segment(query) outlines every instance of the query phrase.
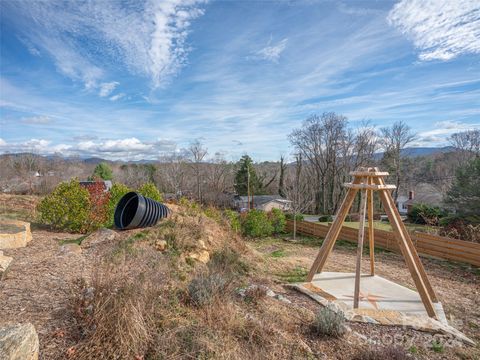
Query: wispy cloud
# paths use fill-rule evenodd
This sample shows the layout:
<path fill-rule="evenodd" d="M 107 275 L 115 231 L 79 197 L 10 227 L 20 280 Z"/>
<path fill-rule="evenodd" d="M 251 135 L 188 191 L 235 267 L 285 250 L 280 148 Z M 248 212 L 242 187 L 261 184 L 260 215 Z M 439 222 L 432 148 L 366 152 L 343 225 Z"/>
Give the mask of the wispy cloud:
<path fill-rule="evenodd" d="M 39 116 L 26 117 L 22 118 L 21 121 L 22 123 L 29 124 L 37 124 L 42 125 L 47 124 L 53 122 L 53 120 L 51 117 L 43 115 L 37 115 Z"/>
<path fill-rule="evenodd" d="M 144 2 L 130 1 L 129 3 L 109 1 L 91 2 L 63 2 L 59 1 L 18 3 L 9 7 L 14 14 L 12 18 L 18 17 L 29 30 L 23 35 L 32 44 L 45 50 L 53 57 L 59 71 L 72 79 L 84 81 L 86 88 L 95 88 L 104 73 L 103 68 L 119 65 L 127 69 L 134 74 L 139 74 L 149 78 L 153 88 L 161 86 L 178 73 L 186 61 L 190 48 L 186 41 L 192 21 L 203 14 L 202 6 L 206 0 L 180 0 L 158 1 L 148 0 Z"/>
<path fill-rule="evenodd" d="M 247 57 L 250 59 L 258 59 L 270 61 L 277 63 L 283 51 L 285 50 L 288 40 L 287 38 L 286 38 L 273 45 L 272 43 L 272 39 L 270 39 L 267 45 L 263 48 L 257 51 L 251 56 Z"/>
<path fill-rule="evenodd" d="M 420 50 L 419 59 L 424 60 L 449 60 L 465 53 L 480 53 L 480 2 L 470 0 L 431 0 L 427 1 L 421 0 L 403 0 L 394 6 L 388 16 L 389 23 L 397 27 L 402 33 L 411 38 L 416 48 Z"/>
<path fill-rule="evenodd" d="M 126 96 L 126 94 L 124 93 L 121 93 L 114 95 L 109 98 L 112 101 L 116 101 Z"/>
<path fill-rule="evenodd" d="M 110 95 L 115 89 L 119 84 L 120 83 L 115 81 L 113 82 L 101 83 L 99 87 L 100 89 L 99 96 L 102 97 L 106 97 Z"/>
<path fill-rule="evenodd" d="M 422 143 L 429 142 L 437 142 L 446 141 L 447 137 L 454 133 L 465 131 L 467 130 L 480 129 L 480 123 L 466 123 L 459 121 L 448 120 L 436 122 L 433 126 L 433 130 L 424 131 L 418 134 L 418 141 Z"/>

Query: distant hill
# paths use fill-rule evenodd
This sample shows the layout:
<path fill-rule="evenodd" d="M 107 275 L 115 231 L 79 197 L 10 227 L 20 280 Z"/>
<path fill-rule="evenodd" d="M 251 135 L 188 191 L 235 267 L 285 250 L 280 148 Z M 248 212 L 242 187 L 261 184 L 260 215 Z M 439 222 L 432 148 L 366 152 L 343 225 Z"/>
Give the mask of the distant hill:
<path fill-rule="evenodd" d="M 403 149 L 401 153 L 402 156 L 407 157 L 414 158 L 424 156 L 429 156 L 437 154 L 446 153 L 454 151 L 454 148 L 451 146 L 447 146 L 443 147 L 411 147 Z M 382 158 L 384 152 L 375 154 L 375 159 L 377 160 Z"/>
<path fill-rule="evenodd" d="M 442 153 L 446 153 L 454 151 L 454 147 L 450 146 L 444 147 L 412 147 L 406 148 L 402 150 L 402 156 L 409 157 L 413 158 L 423 156 L 429 156 Z M 87 164 L 91 164 L 96 165 L 103 162 L 112 164 L 115 163 L 148 164 L 159 162 L 156 160 L 145 160 L 147 159 L 126 161 L 118 160 L 114 161 L 101 158 L 97 157 L 85 157 L 81 156 L 73 158 L 66 157 L 63 159 L 68 160 L 81 160 Z M 52 159 L 55 157 L 51 155 L 42 155 L 27 153 L 23 153 L 1 154 L 0 153 L 0 157 L 13 155 L 17 156 L 24 155 L 33 155 L 38 157 L 42 157 L 48 159 Z M 375 159 L 377 160 L 381 159 L 384 153 L 375 153 Z"/>

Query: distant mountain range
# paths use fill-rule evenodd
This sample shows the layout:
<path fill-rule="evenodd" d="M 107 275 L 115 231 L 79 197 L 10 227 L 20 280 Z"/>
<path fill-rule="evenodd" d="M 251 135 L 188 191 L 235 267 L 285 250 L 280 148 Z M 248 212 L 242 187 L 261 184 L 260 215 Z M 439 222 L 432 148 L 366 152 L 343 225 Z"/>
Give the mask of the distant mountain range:
<path fill-rule="evenodd" d="M 414 158 L 424 156 L 428 156 L 438 154 L 451 152 L 455 150 L 455 148 L 451 146 L 447 146 L 443 147 L 410 147 L 406 148 L 401 151 L 401 155 L 407 157 Z M 383 155 L 383 152 L 375 154 L 375 159 L 381 159 Z"/>
<path fill-rule="evenodd" d="M 424 156 L 429 156 L 437 154 L 446 153 L 454 151 L 454 147 L 450 146 L 444 147 L 412 147 L 406 148 L 402 150 L 402 156 L 413 158 Z M 114 161 L 101 158 L 97 157 L 83 157 L 81 156 L 79 157 L 84 163 L 96 165 L 102 162 L 111 163 L 126 163 L 147 164 L 157 162 L 154 160 L 146 160 L 126 161 L 126 162 L 119 160 Z M 375 153 L 375 159 L 377 160 L 381 159 L 384 153 Z M 19 153 L 15 154 L 1 154 L 0 157 L 10 155 L 24 155 L 29 153 Z M 50 155 L 42 156 L 48 159 L 53 159 L 54 157 Z M 64 158 L 67 160 L 73 160 L 78 158 Z"/>

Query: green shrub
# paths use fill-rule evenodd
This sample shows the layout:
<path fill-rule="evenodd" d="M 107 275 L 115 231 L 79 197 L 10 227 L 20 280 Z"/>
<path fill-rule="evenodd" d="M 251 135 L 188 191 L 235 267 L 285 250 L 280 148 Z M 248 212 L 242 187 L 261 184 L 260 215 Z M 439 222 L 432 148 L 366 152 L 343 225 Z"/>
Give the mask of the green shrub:
<path fill-rule="evenodd" d="M 93 181 L 93 180 L 97 179 L 108 180 L 112 180 L 113 176 L 113 174 L 112 170 L 108 164 L 104 163 L 99 163 L 95 168 L 93 173 L 91 177 L 89 179 Z"/>
<path fill-rule="evenodd" d="M 296 221 L 303 221 L 304 219 L 304 215 L 302 214 L 297 214 L 295 215 Z M 294 214 L 288 213 L 285 215 L 287 220 L 292 220 L 293 222 L 294 218 Z"/>
<path fill-rule="evenodd" d="M 335 337 L 339 338 L 343 336 L 346 331 L 344 314 L 340 311 L 336 312 L 329 306 L 326 307 L 324 307 L 317 312 L 313 325 L 313 332 L 319 335 Z"/>
<path fill-rule="evenodd" d="M 279 209 L 272 209 L 272 210 L 268 215 L 269 220 L 273 228 L 273 233 L 276 234 L 283 233 L 285 229 L 286 221 L 285 214 Z"/>
<path fill-rule="evenodd" d="M 117 204 L 123 196 L 132 190 L 127 187 L 126 185 L 119 183 L 115 183 L 110 190 L 110 197 L 108 205 L 108 219 L 106 224 L 104 225 L 107 227 L 113 227 L 114 223 L 114 215 L 115 209 Z"/>
<path fill-rule="evenodd" d="M 240 232 L 241 228 L 241 224 L 239 215 L 236 211 L 230 210 L 226 210 L 225 209 L 224 214 L 232 230 L 237 233 Z"/>
<path fill-rule="evenodd" d="M 253 209 L 248 212 L 243 219 L 242 224 L 242 233 L 246 236 L 254 238 L 264 237 L 272 235 L 274 229 L 267 215 L 264 211 Z"/>
<path fill-rule="evenodd" d="M 438 225 L 441 218 L 446 216 L 445 212 L 440 209 L 439 207 L 435 207 L 424 204 L 415 204 L 407 214 L 408 220 L 413 223 L 419 224 Z"/>
<path fill-rule="evenodd" d="M 162 195 L 155 185 L 154 183 L 150 182 L 144 184 L 138 189 L 138 193 L 146 197 L 156 201 L 160 202 L 164 201 Z"/>
<path fill-rule="evenodd" d="M 218 208 L 212 206 L 208 206 L 204 211 L 204 214 L 215 221 L 220 224 L 222 223 L 222 215 L 221 211 L 217 209 Z"/>
<path fill-rule="evenodd" d="M 320 222 L 331 222 L 333 221 L 333 217 L 330 215 L 321 215 L 318 220 Z M 348 221 L 350 220 L 345 220 Z"/>
<path fill-rule="evenodd" d="M 39 212 L 39 222 L 48 225 L 54 229 L 71 231 L 72 232 L 85 232 L 89 230 L 90 218 L 90 205 L 89 193 L 87 189 L 81 187 L 78 180 L 74 179 L 69 182 L 63 182 L 58 185 L 51 194 L 42 199 L 37 208 Z"/>

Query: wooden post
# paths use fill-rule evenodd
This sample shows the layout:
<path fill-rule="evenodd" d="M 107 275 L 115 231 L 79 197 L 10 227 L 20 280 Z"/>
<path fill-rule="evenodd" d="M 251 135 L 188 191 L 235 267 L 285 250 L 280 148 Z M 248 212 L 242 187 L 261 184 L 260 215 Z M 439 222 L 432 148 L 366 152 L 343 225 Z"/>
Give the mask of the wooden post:
<path fill-rule="evenodd" d="M 369 223 L 368 227 L 369 231 L 369 242 L 370 264 L 370 275 L 373 276 L 375 275 L 375 271 L 374 248 L 374 209 L 373 194 L 373 190 L 368 190 L 368 219 Z M 369 177 L 368 183 L 373 185 L 373 178 Z"/>
<path fill-rule="evenodd" d="M 356 272 L 355 278 L 354 299 L 354 304 L 353 306 L 355 309 L 358 308 L 359 302 L 360 282 L 361 274 L 361 263 L 362 257 L 365 228 L 366 203 L 367 192 L 368 190 L 362 190 L 361 192 L 360 209 L 360 213 L 358 237 L 357 255 Z"/>
<path fill-rule="evenodd" d="M 415 247 L 407 230 L 403 222 L 400 218 L 400 215 L 395 205 L 395 203 L 390 193 L 386 191 L 386 198 L 392 205 L 391 207 L 394 213 L 394 216 L 400 219 L 399 224 L 401 230 L 404 235 L 405 233 L 406 244 L 413 256 L 413 259 L 422 279 L 422 280 L 426 287 L 430 297 L 433 302 L 438 302 L 438 299 L 434 290 L 429 280 L 423 265 L 421 262 Z M 383 178 L 379 178 L 375 181 L 379 184 L 385 184 L 384 180 Z"/>
<path fill-rule="evenodd" d="M 306 281 L 311 282 L 314 276 L 317 272 L 321 272 L 330 253 L 337 239 L 343 224 L 345 218 L 353 202 L 358 191 L 357 189 L 350 188 L 347 193 L 331 226 L 326 236 L 318 254 L 307 276 Z M 356 177 L 352 183 L 356 184 L 360 183 L 360 178 Z"/>

